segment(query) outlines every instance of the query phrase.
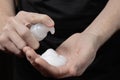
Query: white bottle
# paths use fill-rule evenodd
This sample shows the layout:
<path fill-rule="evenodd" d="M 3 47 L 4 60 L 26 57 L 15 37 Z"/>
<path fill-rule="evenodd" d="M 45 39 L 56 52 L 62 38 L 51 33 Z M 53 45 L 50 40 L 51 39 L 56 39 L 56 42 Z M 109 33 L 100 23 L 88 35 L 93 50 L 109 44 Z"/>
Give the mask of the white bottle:
<path fill-rule="evenodd" d="M 32 25 L 30 29 L 30 30 L 38 41 L 40 41 L 44 39 L 47 35 L 47 34 L 50 30 L 51 34 L 54 34 L 55 32 L 55 28 L 54 27 L 50 28 L 45 26 L 45 25 L 39 23 L 39 24 Z"/>

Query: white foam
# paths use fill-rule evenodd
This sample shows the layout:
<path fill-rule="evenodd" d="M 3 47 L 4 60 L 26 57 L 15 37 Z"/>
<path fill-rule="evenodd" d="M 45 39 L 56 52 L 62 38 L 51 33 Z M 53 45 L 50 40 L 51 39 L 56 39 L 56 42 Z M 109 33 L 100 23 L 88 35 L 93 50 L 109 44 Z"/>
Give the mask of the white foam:
<path fill-rule="evenodd" d="M 41 59 L 42 58 L 50 64 L 57 67 L 60 66 L 65 65 L 66 61 L 67 61 L 65 57 L 56 53 L 56 51 L 52 49 L 49 49 L 41 55 Z"/>

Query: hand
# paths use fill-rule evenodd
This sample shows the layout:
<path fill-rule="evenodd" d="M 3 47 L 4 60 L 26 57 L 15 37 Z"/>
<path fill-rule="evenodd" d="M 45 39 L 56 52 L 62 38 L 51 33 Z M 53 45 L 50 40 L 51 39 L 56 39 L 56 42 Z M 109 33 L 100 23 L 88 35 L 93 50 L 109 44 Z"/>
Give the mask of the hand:
<path fill-rule="evenodd" d="M 39 43 L 32 34 L 29 29 L 30 27 L 30 25 L 38 23 L 40 23 L 44 24 L 49 27 L 53 27 L 54 25 L 54 23 L 52 19 L 48 16 L 44 14 L 31 13 L 31 12 L 20 11 L 16 16 L 10 17 L 6 23 L 5 27 L 3 29 L 0 34 L 0 50 L 5 51 L 11 53 L 13 53 L 20 56 L 22 52 L 23 47 L 27 46 L 25 45 L 32 47 L 30 48 L 37 49 L 39 47 Z"/>
<path fill-rule="evenodd" d="M 90 64 L 91 64 L 95 57 L 97 49 L 98 49 L 98 45 L 97 41 L 98 41 L 96 37 L 94 35 L 86 33 L 77 33 L 73 35 L 60 45 L 56 50 L 58 53 L 66 57 L 67 58 L 67 62 L 66 65 L 65 65 L 58 67 L 53 66 L 49 64 L 41 58 L 40 59 L 40 55 L 36 54 L 36 53 L 32 48 L 28 47 L 24 47 L 23 51 L 25 52 L 28 60 L 39 72 L 46 76 L 57 78 L 63 78 L 68 77 L 79 76 L 83 74 L 83 73 Z"/>

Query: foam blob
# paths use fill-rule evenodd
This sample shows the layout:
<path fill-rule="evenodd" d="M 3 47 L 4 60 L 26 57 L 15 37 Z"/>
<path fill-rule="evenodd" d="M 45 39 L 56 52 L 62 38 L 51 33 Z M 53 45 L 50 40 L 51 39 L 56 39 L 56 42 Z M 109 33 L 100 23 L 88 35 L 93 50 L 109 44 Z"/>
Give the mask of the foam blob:
<path fill-rule="evenodd" d="M 45 26 L 45 25 L 38 23 L 39 24 L 32 25 L 30 29 L 30 30 L 36 38 L 39 42 L 40 41 L 44 39 L 47 35 L 47 34 L 50 30 L 51 34 L 54 34 L 55 32 L 55 28 L 54 27 L 50 28 Z"/>
<path fill-rule="evenodd" d="M 42 58 L 50 64 L 57 67 L 64 65 L 65 65 L 66 61 L 67 61 L 65 57 L 56 53 L 56 51 L 52 49 L 49 49 L 41 55 L 41 59 Z"/>

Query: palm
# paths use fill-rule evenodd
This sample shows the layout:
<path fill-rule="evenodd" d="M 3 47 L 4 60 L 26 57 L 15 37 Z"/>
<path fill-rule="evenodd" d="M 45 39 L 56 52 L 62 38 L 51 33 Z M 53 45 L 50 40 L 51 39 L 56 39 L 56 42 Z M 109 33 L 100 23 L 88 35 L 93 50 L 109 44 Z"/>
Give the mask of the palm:
<path fill-rule="evenodd" d="M 87 36 L 80 34 L 75 34 L 73 35 L 60 45 L 56 50 L 59 54 L 64 55 L 67 59 L 67 63 L 64 67 L 63 65 L 64 69 L 66 67 L 68 69 L 69 75 L 68 74 L 67 72 L 66 74 L 67 76 L 77 76 L 81 75 L 90 64 L 91 64 L 95 57 L 96 53 L 96 50 L 98 49 L 95 49 L 93 44 L 89 38 L 87 38 Z M 62 70 L 63 72 L 65 71 L 63 70 Z"/>

